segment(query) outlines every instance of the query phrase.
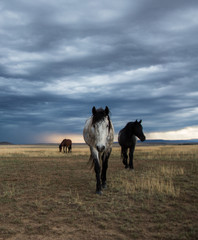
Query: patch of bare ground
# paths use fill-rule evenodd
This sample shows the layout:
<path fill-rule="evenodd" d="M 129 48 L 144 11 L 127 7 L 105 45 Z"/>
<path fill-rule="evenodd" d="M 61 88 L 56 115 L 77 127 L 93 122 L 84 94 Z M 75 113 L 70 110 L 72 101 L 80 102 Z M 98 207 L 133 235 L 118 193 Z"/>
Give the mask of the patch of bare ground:
<path fill-rule="evenodd" d="M 181 239 L 185 240 L 196 239 L 198 232 L 198 189 L 197 185 L 198 175 L 198 146 L 171 146 L 137 147 L 134 161 L 135 171 L 125 170 L 120 159 L 120 149 L 115 146 L 110 158 L 107 176 L 108 188 L 104 190 L 102 196 L 95 195 L 95 174 L 87 164 L 89 156 L 88 147 L 74 147 L 72 154 L 60 154 L 53 147 L 21 149 L 17 148 L 16 157 L 14 147 L 7 153 L 4 147 L 2 157 L 0 153 L 0 239 L 23 240 L 81 239 L 111 240 L 148 239 Z"/>

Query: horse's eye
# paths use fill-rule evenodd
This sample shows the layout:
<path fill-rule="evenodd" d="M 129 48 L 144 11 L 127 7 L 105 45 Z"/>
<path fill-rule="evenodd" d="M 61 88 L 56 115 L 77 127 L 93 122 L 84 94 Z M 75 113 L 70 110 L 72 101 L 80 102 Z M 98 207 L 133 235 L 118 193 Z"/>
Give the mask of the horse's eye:
<path fill-rule="evenodd" d="M 106 127 L 109 128 L 109 124 L 108 123 Z"/>

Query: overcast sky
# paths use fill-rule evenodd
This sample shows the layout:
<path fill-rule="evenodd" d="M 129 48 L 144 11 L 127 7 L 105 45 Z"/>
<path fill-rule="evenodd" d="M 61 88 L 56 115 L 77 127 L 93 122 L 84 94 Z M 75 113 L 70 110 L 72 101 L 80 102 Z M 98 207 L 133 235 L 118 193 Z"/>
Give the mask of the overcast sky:
<path fill-rule="evenodd" d="M 77 142 L 82 140 L 82 132 L 85 121 L 91 114 L 92 107 L 109 107 L 116 134 L 127 122 L 142 119 L 142 124 L 147 138 L 175 139 L 198 138 L 198 0 L 168 0 L 164 1 L 154 0 L 82 0 L 36 0 L 32 1 L 22 0 L 2 0 L 0 4 L 0 141 L 8 141 L 14 143 L 58 142 L 70 136 Z"/>

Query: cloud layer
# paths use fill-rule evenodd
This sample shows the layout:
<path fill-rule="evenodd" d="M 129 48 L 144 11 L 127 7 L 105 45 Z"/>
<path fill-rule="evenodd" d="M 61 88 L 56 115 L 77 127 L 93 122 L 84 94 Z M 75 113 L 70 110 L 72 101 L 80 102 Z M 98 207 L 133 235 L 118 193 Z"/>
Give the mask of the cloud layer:
<path fill-rule="evenodd" d="M 198 72 L 197 68 L 198 56 L 198 2 L 179 0 L 173 1 L 143 0 L 137 1 L 123 0 L 113 1 L 45 0 L 26 1 L 22 0 L 11 0 L 0 2 L 0 137 L 0 141 L 9 141 L 17 143 L 27 143 L 38 142 L 46 136 L 63 135 L 70 134 L 81 135 L 85 120 L 90 116 L 93 105 L 97 107 L 104 107 L 108 105 L 111 111 L 111 116 L 117 133 L 127 122 L 137 119 L 143 119 L 144 130 L 148 133 L 157 132 L 176 131 L 188 127 L 195 129 L 198 124 Z M 198 138 L 198 133 L 194 132 L 189 138 Z"/>

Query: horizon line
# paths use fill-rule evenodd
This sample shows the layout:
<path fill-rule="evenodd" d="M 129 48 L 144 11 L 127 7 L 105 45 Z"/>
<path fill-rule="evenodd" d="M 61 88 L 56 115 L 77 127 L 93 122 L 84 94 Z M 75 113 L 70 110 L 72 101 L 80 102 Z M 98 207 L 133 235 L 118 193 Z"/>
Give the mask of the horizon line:
<path fill-rule="evenodd" d="M 174 140 L 168 139 L 170 140 L 164 139 L 147 139 L 143 142 L 142 142 L 138 139 L 137 138 L 137 143 L 141 143 L 143 145 L 148 143 L 146 142 L 173 142 L 177 143 L 181 142 L 186 143 L 184 142 L 198 143 L 198 139 L 197 138 L 194 138 L 190 139 L 182 139 Z M 57 145 L 61 143 L 59 142 L 43 142 L 37 143 L 39 142 L 29 143 L 14 143 L 7 141 L 0 141 L 0 145 Z M 85 142 L 73 142 L 73 145 L 83 144 L 87 145 L 86 144 Z M 114 141 L 113 144 L 118 144 L 118 141 Z"/>

